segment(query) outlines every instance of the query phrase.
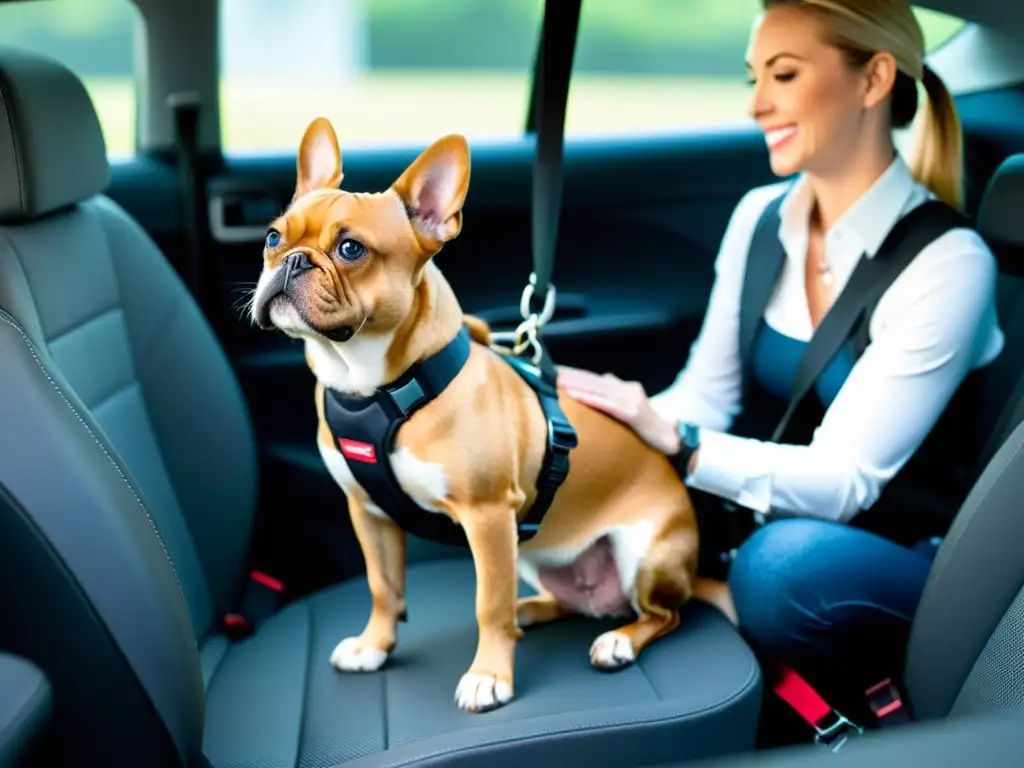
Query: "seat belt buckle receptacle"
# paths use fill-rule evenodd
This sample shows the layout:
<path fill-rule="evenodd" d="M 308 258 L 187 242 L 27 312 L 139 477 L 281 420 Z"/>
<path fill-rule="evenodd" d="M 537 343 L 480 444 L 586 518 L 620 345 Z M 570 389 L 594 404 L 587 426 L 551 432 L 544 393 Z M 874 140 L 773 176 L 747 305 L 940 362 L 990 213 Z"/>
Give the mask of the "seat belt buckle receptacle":
<path fill-rule="evenodd" d="M 223 630 L 230 639 L 239 639 L 251 635 L 260 623 L 275 613 L 281 605 L 284 588 L 283 582 L 258 570 L 252 570 L 249 575 L 239 611 L 226 614 L 222 621 Z"/>
<path fill-rule="evenodd" d="M 870 709 L 882 727 L 899 723 L 910 722 L 910 716 L 906 709 L 900 693 L 897 687 L 890 678 L 887 678 L 868 688 L 865 694 Z"/>

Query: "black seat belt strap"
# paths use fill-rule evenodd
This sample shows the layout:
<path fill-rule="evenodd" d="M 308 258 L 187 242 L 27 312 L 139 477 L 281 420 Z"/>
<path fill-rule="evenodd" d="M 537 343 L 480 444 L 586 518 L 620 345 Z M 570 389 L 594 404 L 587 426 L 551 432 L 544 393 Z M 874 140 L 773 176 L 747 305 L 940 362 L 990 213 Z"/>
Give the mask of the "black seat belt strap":
<path fill-rule="evenodd" d="M 739 327 L 739 353 L 744 373 L 743 380 L 748 381 L 753 357 L 753 348 L 764 312 L 778 279 L 785 261 L 785 252 L 778 235 L 780 220 L 779 212 L 788 188 L 765 206 L 756 225 L 749 244 L 742 287 Z"/>
<path fill-rule="evenodd" d="M 771 439 L 775 442 L 808 442 L 811 435 L 795 435 L 790 428 L 794 414 L 807 400 L 820 374 L 859 328 L 858 324 L 868 322 L 867 309 L 873 306 L 903 271 L 926 246 L 951 229 L 967 226 L 967 218 L 941 201 L 931 200 L 920 205 L 901 218 L 892 229 L 873 258 L 862 256 L 848 282 L 814 333 L 799 362 L 793 385 L 793 393 L 786 410 Z"/>
<path fill-rule="evenodd" d="M 523 310 L 543 316 L 554 309 L 554 289 L 551 285 L 562 202 L 564 135 L 565 116 L 582 0 L 546 0 L 536 70 L 531 119 L 536 129 L 536 147 L 533 172 L 532 238 L 533 272 L 523 303 Z M 539 367 L 545 379 L 553 382 L 555 378 L 554 365 L 541 346 Z M 539 302 L 543 309 L 537 309 L 534 301 Z"/>
<path fill-rule="evenodd" d="M 202 198 L 198 156 L 198 124 L 200 109 L 200 101 L 197 94 L 190 92 L 172 94 L 167 100 L 167 105 L 173 116 L 175 129 L 175 146 L 179 179 L 179 188 L 182 218 L 182 232 L 185 246 L 181 267 L 181 275 L 199 305 L 205 306 L 202 254 L 203 240 L 201 225 L 203 214 L 201 207 Z"/>

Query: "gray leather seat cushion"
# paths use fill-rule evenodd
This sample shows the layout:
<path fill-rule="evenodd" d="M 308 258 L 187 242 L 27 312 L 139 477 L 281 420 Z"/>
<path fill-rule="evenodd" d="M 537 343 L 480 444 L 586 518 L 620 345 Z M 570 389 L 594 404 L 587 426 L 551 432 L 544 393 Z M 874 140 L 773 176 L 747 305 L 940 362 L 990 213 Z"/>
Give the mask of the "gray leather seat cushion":
<path fill-rule="evenodd" d="M 286 607 L 249 638 L 230 645 L 221 637 L 212 638 L 201 648 L 207 693 L 203 752 L 216 768 L 279 766 L 322 767 L 353 761 L 352 766 L 446 765 L 547 766 L 569 761 L 593 768 L 720 754 L 752 748 L 762 696 L 762 676 L 751 650 L 719 612 L 695 601 L 685 611 L 682 626 L 672 635 L 650 646 L 633 666 L 611 674 L 592 669 L 587 655 L 592 640 L 615 623 L 579 618 L 528 630 L 516 653 L 516 698 L 502 709 L 478 716 L 459 711 L 452 700 L 456 684 L 472 660 L 476 641 L 473 566 L 468 559 L 416 564 L 408 570 L 408 622 L 399 626 L 399 646 L 382 671 L 364 674 L 340 674 L 328 662 L 331 651 L 342 638 L 361 632 L 371 601 L 365 580 L 349 581 Z"/>

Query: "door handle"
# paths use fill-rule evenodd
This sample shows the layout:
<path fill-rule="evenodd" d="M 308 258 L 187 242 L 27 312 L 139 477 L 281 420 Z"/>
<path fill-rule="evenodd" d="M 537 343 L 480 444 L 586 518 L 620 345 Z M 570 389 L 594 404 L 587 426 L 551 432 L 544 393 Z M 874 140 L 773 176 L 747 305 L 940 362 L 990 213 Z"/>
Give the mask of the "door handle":
<path fill-rule="evenodd" d="M 265 236 L 268 224 L 281 213 L 283 209 L 279 200 L 271 193 L 254 190 L 216 192 L 209 197 L 208 209 L 210 233 L 214 240 L 221 243 L 245 243 L 261 241 Z"/>

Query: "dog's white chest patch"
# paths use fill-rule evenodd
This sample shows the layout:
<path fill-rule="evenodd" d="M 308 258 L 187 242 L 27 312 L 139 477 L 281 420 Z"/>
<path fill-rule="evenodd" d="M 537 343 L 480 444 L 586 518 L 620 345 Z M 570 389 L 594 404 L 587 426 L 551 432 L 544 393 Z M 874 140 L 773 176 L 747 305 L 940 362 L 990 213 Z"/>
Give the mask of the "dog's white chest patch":
<path fill-rule="evenodd" d="M 438 463 L 421 461 L 407 447 L 402 447 L 390 455 L 389 459 L 396 478 L 404 491 L 417 505 L 429 512 L 441 512 L 439 503 L 447 497 L 448 489 L 448 478 L 444 467 Z M 348 495 L 354 492 L 364 495 L 350 468 L 346 459 L 338 449 L 318 441 L 318 446 L 324 462 L 333 478 Z M 364 506 L 369 513 L 386 518 L 387 513 L 370 498 Z"/>

